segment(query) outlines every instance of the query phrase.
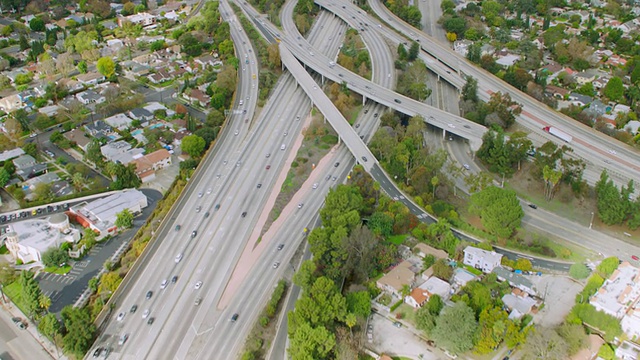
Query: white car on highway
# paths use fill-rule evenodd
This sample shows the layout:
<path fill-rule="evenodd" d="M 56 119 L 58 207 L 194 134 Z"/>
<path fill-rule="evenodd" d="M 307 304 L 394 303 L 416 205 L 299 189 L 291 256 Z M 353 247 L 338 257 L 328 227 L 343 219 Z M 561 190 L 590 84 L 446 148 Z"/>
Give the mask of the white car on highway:
<path fill-rule="evenodd" d="M 163 280 L 160 286 L 161 289 L 165 289 L 166 288 L 168 284 L 168 280 L 166 279 L 164 280 Z"/>
<path fill-rule="evenodd" d="M 149 316 L 150 312 L 150 310 L 149 309 L 145 309 L 142 315 L 142 318 L 145 319 Z"/>
<path fill-rule="evenodd" d="M 182 253 L 178 253 L 180 254 L 177 254 L 175 258 L 175 262 L 178 263 L 180 262 L 183 256 Z"/>
<path fill-rule="evenodd" d="M 196 282 L 194 287 L 196 290 L 201 288 L 202 284 L 203 284 L 202 281 L 197 281 L 199 282 Z"/>
<path fill-rule="evenodd" d="M 117 317 L 117 321 L 123 321 L 123 320 L 125 316 L 125 312 L 122 312 L 118 314 Z"/>

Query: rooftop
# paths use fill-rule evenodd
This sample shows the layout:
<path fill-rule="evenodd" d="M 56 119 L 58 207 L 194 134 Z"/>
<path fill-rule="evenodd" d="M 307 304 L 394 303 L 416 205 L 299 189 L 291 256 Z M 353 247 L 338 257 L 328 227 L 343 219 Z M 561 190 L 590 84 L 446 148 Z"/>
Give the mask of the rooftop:
<path fill-rule="evenodd" d="M 619 318 L 623 316 L 631 302 L 637 299 L 640 295 L 640 269 L 633 266 L 628 262 L 623 262 L 605 282 L 595 295 L 591 297 L 590 302 L 597 309 Z"/>

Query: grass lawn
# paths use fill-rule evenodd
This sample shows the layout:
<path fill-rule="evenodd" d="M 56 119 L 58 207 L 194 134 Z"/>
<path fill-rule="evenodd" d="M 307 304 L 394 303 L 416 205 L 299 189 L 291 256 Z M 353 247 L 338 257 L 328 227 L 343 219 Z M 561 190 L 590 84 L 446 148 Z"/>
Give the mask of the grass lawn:
<path fill-rule="evenodd" d="M 404 234 L 402 235 L 397 235 L 389 237 L 387 240 L 388 241 L 396 245 L 401 245 L 407 237 L 409 235 Z"/>
<path fill-rule="evenodd" d="M 48 267 L 44 269 L 45 272 L 52 273 L 56 274 L 63 275 L 67 274 L 73 268 L 69 265 L 66 265 L 62 267 Z"/>
<path fill-rule="evenodd" d="M 9 253 L 8 249 L 7 249 L 6 245 L 2 245 L 2 247 L 0 247 L 0 255 L 5 255 Z"/>
<path fill-rule="evenodd" d="M 402 304 L 402 305 L 398 307 L 394 313 L 394 319 L 396 314 L 400 313 L 404 314 L 402 320 L 410 323 L 414 325 L 415 327 L 416 323 L 415 320 L 416 310 L 412 307 L 405 303 Z"/>
<path fill-rule="evenodd" d="M 13 303 L 24 313 L 27 314 L 26 308 L 26 304 L 23 303 L 22 296 L 22 288 L 19 282 L 17 281 L 3 287 L 3 291 L 6 296 L 10 298 Z"/>

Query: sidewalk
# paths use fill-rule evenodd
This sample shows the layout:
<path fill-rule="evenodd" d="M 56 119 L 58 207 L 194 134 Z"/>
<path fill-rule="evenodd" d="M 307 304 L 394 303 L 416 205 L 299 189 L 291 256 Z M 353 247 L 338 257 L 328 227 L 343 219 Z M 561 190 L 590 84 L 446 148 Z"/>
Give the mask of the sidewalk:
<path fill-rule="evenodd" d="M 20 344 L 15 344 L 21 346 L 12 346 L 11 341 L 6 344 L 12 348 L 12 352 L 17 358 L 17 360 L 58 359 L 68 360 L 68 358 L 63 354 L 62 349 L 57 349 L 51 341 L 39 333 L 36 324 L 32 323 L 8 298 L 6 303 L 2 303 L 2 316 L 4 321 L 10 324 L 13 317 L 19 317 L 28 323 L 27 329 L 21 330 L 19 334 L 26 334 L 26 340 L 24 336 L 18 336 Z"/>

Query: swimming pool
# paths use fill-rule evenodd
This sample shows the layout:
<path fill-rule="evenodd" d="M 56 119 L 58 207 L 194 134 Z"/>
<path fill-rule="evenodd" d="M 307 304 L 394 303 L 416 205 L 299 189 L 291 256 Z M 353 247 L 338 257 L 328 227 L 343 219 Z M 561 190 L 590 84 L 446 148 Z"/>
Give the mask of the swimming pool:
<path fill-rule="evenodd" d="M 161 123 L 156 123 L 158 124 L 154 124 L 150 126 L 149 125 L 149 129 L 155 129 L 159 127 L 163 127 L 165 125 Z"/>
<path fill-rule="evenodd" d="M 132 137 L 133 136 L 137 136 L 136 135 L 142 134 L 143 130 L 139 129 L 137 129 L 131 132 Z"/>

